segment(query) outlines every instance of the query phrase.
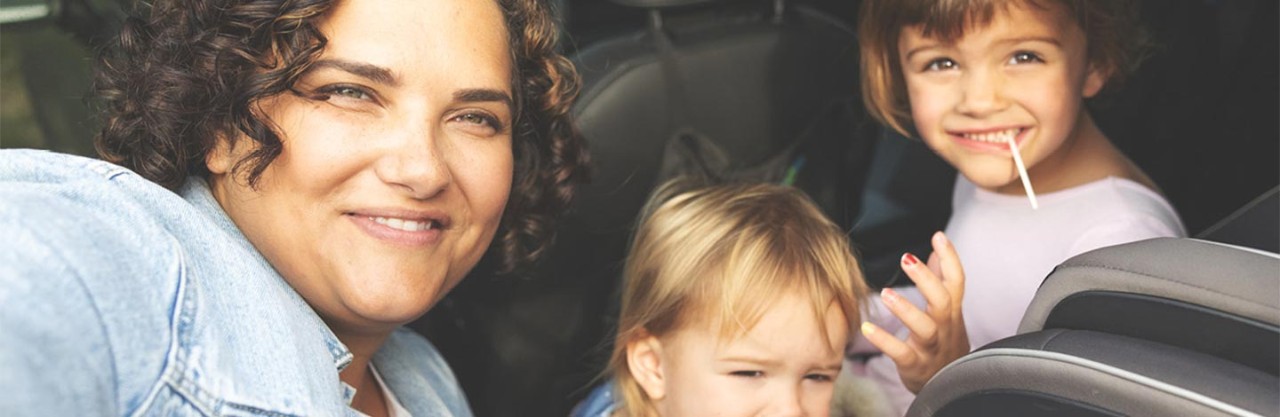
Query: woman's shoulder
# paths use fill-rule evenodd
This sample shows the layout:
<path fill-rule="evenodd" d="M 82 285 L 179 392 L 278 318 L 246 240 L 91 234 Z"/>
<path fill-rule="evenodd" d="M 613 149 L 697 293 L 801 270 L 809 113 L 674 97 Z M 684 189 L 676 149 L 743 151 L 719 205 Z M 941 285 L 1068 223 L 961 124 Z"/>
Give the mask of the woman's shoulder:
<path fill-rule="evenodd" d="M 0 350 L 0 367 L 26 384 L 36 385 L 29 396 L 16 396 L 19 401 L 43 401 L 39 392 L 60 393 L 65 397 L 85 396 L 66 406 L 94 401 L 93 386 L 102 383 L 116 384 L 121 396 L 149 390 L 162 368 L 173 339 L 173 315 L 180 290 L 179 251 L 175 245 L 156 242 L 158 224 L 136 198 L 145 198 L 109 184 L 116 177 L 132 174 L 124 168 L 88 158 L 37 151 L 13 150 L 0 152 L 0 237 L 0 313 L 0 325 L 10 343 Z M 46 392 L 37 388 L 42 383 L 57 384 Z M 87 404 L 87 410 L 103 405 Z"/>

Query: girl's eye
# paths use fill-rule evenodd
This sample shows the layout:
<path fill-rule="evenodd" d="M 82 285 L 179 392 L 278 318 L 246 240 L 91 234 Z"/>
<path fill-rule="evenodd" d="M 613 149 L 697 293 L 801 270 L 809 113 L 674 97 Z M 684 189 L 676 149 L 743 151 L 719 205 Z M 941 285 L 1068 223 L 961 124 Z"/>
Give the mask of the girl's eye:
<path fill-rule="evenodd" d="M 954 69 L 957 65 L 954 61 L 948 58 L 938 58 L 940 59 L 935 59 L 927 63 L 926 67 L 923 69 L 926 71 L 940 71 Z"/>
<path fill-rule="evenodd" d="M 756 378 L 760 377 L 764 375 L 764 371 L 748 370 L 743 370 L 741 371 L 734 371 L 730 373 L 730 375 L 739 377 L 752 378 Z"/>
<path fill-rule="evenodd" d="M 1027 63 L 1040 62 L 1044 62 L 1037 54 L 1030 52 L 1022 51 L 1014 54 L 1010 59 L 1009 64 L 1014 65 Z"/>

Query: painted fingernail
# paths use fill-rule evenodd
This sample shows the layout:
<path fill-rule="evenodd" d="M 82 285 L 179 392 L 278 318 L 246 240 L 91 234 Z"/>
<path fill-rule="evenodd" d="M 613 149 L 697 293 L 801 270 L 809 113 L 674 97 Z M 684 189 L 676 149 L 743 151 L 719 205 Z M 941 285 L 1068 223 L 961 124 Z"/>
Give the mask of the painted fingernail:
<path fill-rule="evenodd" d="M 863 322 L 860 327 L 861 332 L 865 335 L 869 335 L 875 332 L 875 328 L 868 322 Z"/>
<path fill-rule="evenodd" d="M 882 299 L 886 304 L 892 304 L 898 302 L 899 296 L 896 292 L 889 288 L 885 288 L 881 291 Z"/>
<path fill-rule="evenodd" d="M 909 253 L 903 255 L 902 260 L 902 264 L 909 266 L 913 266 L 919 263 L 919 260 L 913 255 Z"/>

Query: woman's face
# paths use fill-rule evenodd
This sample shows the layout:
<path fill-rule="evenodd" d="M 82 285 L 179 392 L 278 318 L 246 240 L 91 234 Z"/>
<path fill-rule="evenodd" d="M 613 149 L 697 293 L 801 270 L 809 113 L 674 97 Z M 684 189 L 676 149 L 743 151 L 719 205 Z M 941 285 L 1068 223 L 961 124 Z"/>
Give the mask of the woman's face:
<path fill-rule="evenodd" d="M 494 1 L 436 0 L 341 1 L 319 25 L 329 42 L 319 59 L 294 87 L 300 94 L 284 94 L 258 103 L 281 137 L 284 150 L 263 173 L 256 189 L 248 187 L 243 175 L 231 175 L 232 165 L 250 151 L 253 142 L 246 137 L 222 146 L 207 158 L 215 197 L 255 247 L 335 330 L 387 328 L 410 321 L 424 313 L 474 266 L 492 241 L 508 197 L 512 178 L 512 69 L 503 14 Z"/>

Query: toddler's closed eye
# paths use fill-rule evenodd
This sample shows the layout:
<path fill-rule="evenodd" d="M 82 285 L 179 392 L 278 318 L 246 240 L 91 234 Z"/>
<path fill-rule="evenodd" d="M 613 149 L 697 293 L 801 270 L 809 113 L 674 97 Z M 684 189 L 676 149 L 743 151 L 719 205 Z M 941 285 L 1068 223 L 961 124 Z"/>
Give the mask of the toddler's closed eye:
<path fill-rule="evenodd" d="M 738 377 L 751 378 L 756 378 L 764 376 L 764 372 L 756 370 L 741 370 L 730 372 L 730 375 Z"/>
<path fill-rule="evenodd" d="M 818 382 L 830 382 L 834 380 L 834 378 L 832 375 L 824 374 L 820 374 L 814 373 L 816 374 L 810 374 L 805 376 L 806 379 Z"/>

